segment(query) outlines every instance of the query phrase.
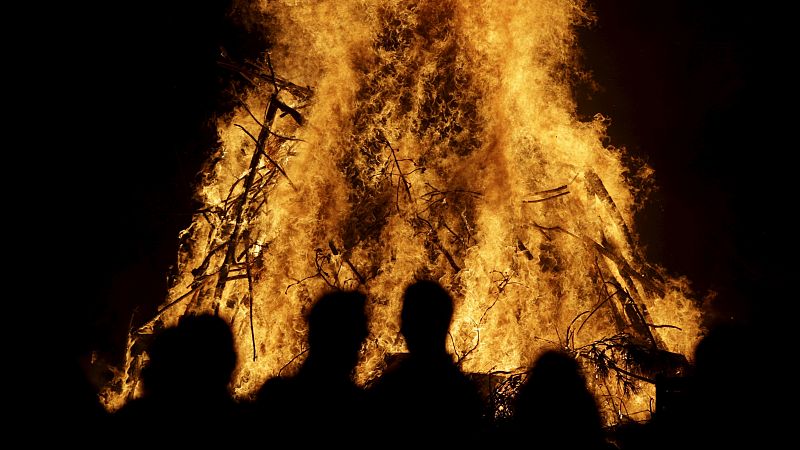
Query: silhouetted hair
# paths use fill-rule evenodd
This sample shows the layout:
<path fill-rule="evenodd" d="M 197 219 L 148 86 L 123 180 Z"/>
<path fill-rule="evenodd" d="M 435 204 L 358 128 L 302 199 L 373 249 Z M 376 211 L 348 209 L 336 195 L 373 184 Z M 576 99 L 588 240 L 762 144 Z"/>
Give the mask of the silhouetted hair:
<path fill-rule="evenodd" d="M 155 339 L 149 350 L 150 361 L 143 371 L 143 378 L 145 393 L 174 395 L 179 391 L 190 392 L 200 389 L 218 390 L 227 386 L 236 365 L 236 355 L 233 336 L 229 326 L 223 319 L 209 314 L 183 316 L 176 326 L 162 331 Z"/>
<path fill-rule="evenodd" d="M 401 315 L 401 330 L 406 340 L 410 350 L 420 344 L 427 347 L 431 343 L 443 343 L 449 329 L 453 314 L 453 300 L 449 293 L 438 283 L 430 280 L 420 280 L 408 286 L 405 290 Z"/>
<path fill-rule="evenodd" d="M 527 384 L 540 386 L 545 390 L 549 390 L 556 386 L 561 389 L 568 390 L 581 390 L 586 389 L 585 379 L 581 368 L 576 359 L 568 354 L 558 351 L 550 350 L 541 354 L 537 359 L 529 372 L 528 377 Z"/>
<path fill-rule="evenodd" d="M 723 325 L 711 329 L 700 341 L 697 345 L 694 352 L 696 371 L 696 376 L 703 378 L 715 379 L 714 384 L 724 381 L 739 373 L 747 367 L 742 367 L 742 354 L 753 351 L 751 340 L 741 328 L 730 325 Z"/>
<path fill-rule="evenodd" d="M 325 294 L 316 302 L 307 315 L 306 319 L 309 327 L 308 339 L 311 349 L 329 347 L 338 347 L 349 344 L 359 346 L 367 334 L 367 320 L 365 308 L 367 298 L 363 293 L 355 291 L 334 291 Z"/>
<path fill-rule="evenodd" d="M 242 410 L 230 396 L 228 385 L 236 365 L 236 354 L 232 332 L 226 321 L 214 315 L 184 315 L 175 326 L 164 330 L 157 334 L 148 349 L 149 361 L 142 371 L 143 396 L 129 402 L 115 414 L 113 427 L 116 434 L 123 439 L 120 443 L 124 448 L 143 448 L 157 441 L 165 446 L 185 448 L 212 447 L 223 443 L 234 448 L 242 435 L 232 435 L 226 431 L 243 421 Z M 201 433 L 194 430 L 204 424 L 214 424 L 213 428 L 203 428 Z"/>
<path fill-rule="evenodd" d="M 518 436 L 532 438 L 537 443 L 533 447 L 550 448 L 574 448 L 589 449 L 604 448 L 605 444 L 601 418 L 594 397 L 588 389 L 580 366 L 573 356 L 560 351 L 545 351 L 536 361 L 530 371 L 527 380 L 520 390 L 516 403 L 515 419 Z"/>

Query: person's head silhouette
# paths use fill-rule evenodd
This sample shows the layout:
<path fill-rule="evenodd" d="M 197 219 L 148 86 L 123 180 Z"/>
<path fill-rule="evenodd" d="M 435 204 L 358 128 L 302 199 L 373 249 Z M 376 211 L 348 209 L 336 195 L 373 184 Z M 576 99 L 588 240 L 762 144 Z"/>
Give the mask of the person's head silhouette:
<path fill-rule="evenodd" d="M 405 339 L 409 352 L 413 355 L 419 355 L 445 352 L 445 344 L 453 314 L 453 300 L 447 291 L 438 283 L 428 280 L 420 280 L 408 286 L 405 290 L 401 315 L 401 332 Z"/>
<path fill-rule="evenodd" d="M 604 438 L 601 418 L 594 398 L 587 387 L 584 375 L 580 365 L 572 355 L 561 351 L 549 350 L 540 355 L 529 372 L 526 382 L 520 389 L 516 402 L 515 420 L 518 432 L 536 441 L 536 447 L 547 448 L 580 448 L 587 449 L 604 448 Z"/>
<path fill-rule="evenodd" d="M 244 419 L 240 408 L 231 396 L 228 388 L 236 363 L 236 354 L 232 332 L 227 322 L 221 318 L 210 314 L 182 316 L 176 326 L 164 330 L 157 334 L 148 349 L 149 361 L 142 371 L 143 396 L 128 403 L 119 410 L 112 425 L 114 435 L 125 436 L 123 447 L 143 447 L 157 441 L 171 447 L 188 448 L 207 447 L 221 445 L 234 446 L 238 436 L 218 432 L 239 424 Z M 185 432 L 210 423 L 216 424 L 217 429 L 205 428 L 201 434 Z"/>
<path fill-rule="evenodd" d="M 355 291 L 335 291 L 323 295 L 314 305 L 307 316 L 309 331 L 308 340 L 310 349 L 309 357 L 314 363 L 323 365 L 326 371 L 336 371 L 342 374 L 347 374 L 355 367 L 362 344 L 367 335 L 367 317 L 365 312 L 366 296 L 362 293 Z"/>
<path fill-rule="evenodd" d="M 221 318 L 211 315 L 183 316 L 176 326 L 165 330 L 155 338 L 149 350 L 150 361 L 143 371 L 143 382 L 146 395 L 162 398 L 171 397 L 193 398 L 222 395 L 227 395 L 227 387 L 236 364 L 236 355 L 232 333 L 227 323 Z"/>

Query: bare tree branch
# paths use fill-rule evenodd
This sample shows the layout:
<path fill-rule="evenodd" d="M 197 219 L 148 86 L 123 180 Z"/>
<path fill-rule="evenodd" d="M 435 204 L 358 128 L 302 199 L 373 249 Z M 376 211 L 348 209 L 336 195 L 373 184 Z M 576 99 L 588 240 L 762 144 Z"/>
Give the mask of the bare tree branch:
<path fill-rule="evenodd" d="M 389 141 L 381 131 L 380 136 L 386 145 L 390 150 L 392 156 L 396 167 L 398 171 L 398 175 L 402 181 L 402 185 L 407 195 L 408 200 L 411 201 L 412 199 L 410 188 L 411 185 L 406 178 L 406 177 L 400 166 L 394 149 Z M 399 203 L 397 206 L 399 212 Z"/>
<path fill-rule="evenodd" d="M 281 376 L 282 372 L 298 358 L 303 355 L 309 351 L 309 348 L 306 348 L 292 358 L 283 366 L 279 370 L 277 376 Z"/>

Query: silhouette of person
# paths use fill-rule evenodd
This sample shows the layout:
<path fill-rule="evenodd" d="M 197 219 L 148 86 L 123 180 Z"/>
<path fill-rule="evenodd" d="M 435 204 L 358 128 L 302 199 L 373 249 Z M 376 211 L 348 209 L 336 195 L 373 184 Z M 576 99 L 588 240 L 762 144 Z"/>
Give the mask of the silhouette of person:
<path fill-rule="evenodd" d="M 333 443 L 355 445 L 353 439 L 356 435 L 363 437 L 365 430 L 365 393 L 353 381 L 354 369 L 358 362 L 360 349 L 367 335 L 366 296 L 360 292 L 350 291 L 335 291 L 323 295 L 314 305 L 306 317 L 308 325 L 308 355 L 296 375 L 289 377 L 276 377 L 267 381 L 257 394 L 256 407 L 264 426 L 275 431 L 272 435 L 280 442 L 302 442 L 306 445 L 312 442 L 323 441 L 329 446 Z"/>
<path fill-rule="evenodd" d="M 153 445 L 154 442 L 184 446 L 229 443 L 236 436 L 233 426 L 237 421 L 240 412 L 227 389 L 237 360 L 232 332 L 224 319 L 211 315 L 182 316 L 177 326 L 164 330 L 156 336 L 148 351 L 150 361 L 142 370 L 143 396 L 125 405 L 116 415 L 116 430 L 124 446 Z"/>
<path fill-rule="evenodd" d="M 573 449 L 609 449 L 605 441 L 601 418 L 594 398 L 586 385 L 584 376 L 578 363 L 571 355 L 558 351 L 547 351 L 537 358 L 517 396 L 511 434 L 517 441 L 532 442 L 532 447 L 544 449 L 568 448 Z"/>
<path fill-rule="evenodd" d="M 744 328 L 731 325 L 714 327 L 698 344 L 695 350 L 695 369 L 691 378 L 689 406 L 687 417 L 689 423 L 685 428 L 685 438 L 695 442 L 700 448 L 718 448 L 750 446 L 756 443 L 756 438 L 761 439 L 766 437 L 757 432 L 758 416 L 764 410 L 758 405 L 755 382 L 758 376 L 755 364 L 746 363 L 746 360 L 756 354 L 754 339 Z M 765 445 L 762 440 L 757 447 Z"/>
<path fill-rule="evenodd" d="M 389 367 L 382 377 L 370 388 L 370 397 L 375 413 L 374 430 L 399 445 L 407 445 L 422 442 L 433 444 L 474 445 L 485 429 L 482 417 L 483 410 L 482 401 L 475 386 L 460 370 L 446 350 L 446 339 L 453 314 L 453 300 L 447 291 L 435 281 L 422 280 L 409 285 L 405 290 L 401 315 L 401 332 L 405 340 L 409 353 L 393 367 Z"/>

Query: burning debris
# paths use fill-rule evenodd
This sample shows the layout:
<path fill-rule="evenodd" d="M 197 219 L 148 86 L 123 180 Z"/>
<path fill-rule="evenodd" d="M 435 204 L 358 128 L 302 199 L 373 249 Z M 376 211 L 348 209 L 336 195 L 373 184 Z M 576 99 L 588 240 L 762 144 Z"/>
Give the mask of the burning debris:
<path fill-rule="evenodd" d="M 146 358 L 141 344 L 153 331 L 185 315 L 211 311 L 227 320 L 236 336 L 240 362 L 234 374 L 234 394 L 247 398 L 269 377 L 288 369 L 305 354 L 305 327 L 302 314 L 322 291 L 332 288 L 364 290 L 369 296 L 370 332 L 356 379 L 365 384 L 383 371 L 385 356 L 405 350 L 399 331 L 399 300 L 406 284 L 420 276 L 439 280 L 456 298 L 456 311 L 449 337 L 452 355 L 463 370 L 489 376 L 489 393 L 498 415 L 503 417 L 531 359 L 547 347 L 567 350 L 584 362 L 609 422 L 623 415 L 635 418 L 650 411 L 655 375 L 678 373 L 699 334 L 699 314 L 684 283 L 643 261 L 630 225 L 639 200 L 637 175 L 626 172 L 618 150 L 603 147 L 603 118 L 588 122 L 577 121 L 567 79 L 575 69 L 573 28 L 588 19 L 579 1 L 504 2 L 475 8 L 458 1 L 398 1 L 363 7 L 355 1 L 312 4 L 265 3 L 264 7 L 286 33 L 262 61 L 221 62 L 250 84 L 235 115 L 219 122 L 220 149 L 209 161 L 198 194 L 204 205 L 181 236 L 176 277 L 167 301 L 152 319 L 131 329 L 126 366 L 106 392 L 106 404 L 113 409 L 135 394 L 140 367 Z"/>

